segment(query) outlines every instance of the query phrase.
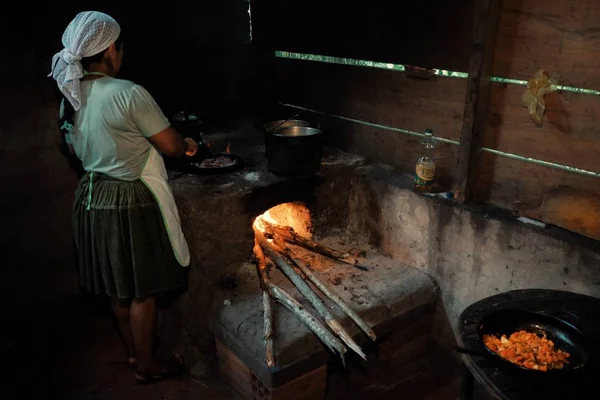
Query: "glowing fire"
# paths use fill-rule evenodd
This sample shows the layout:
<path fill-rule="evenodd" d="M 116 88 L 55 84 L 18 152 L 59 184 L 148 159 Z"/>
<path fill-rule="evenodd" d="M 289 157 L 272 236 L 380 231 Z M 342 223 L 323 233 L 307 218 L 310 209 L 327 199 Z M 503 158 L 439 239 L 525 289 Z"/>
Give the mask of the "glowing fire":
<path fill-rule="evenodd" d="M 257 216 L 259 217 L 256 217 L 252 225 L 254 230 L 264 233 L 266 229 L 265 226 L 262 221 L 262 216 Z"/>
<path fill-rule="evenodd" d="M 309 238 L 311 237 L 312 225 L 309 211 L 305 205 L 301 203 L 283 203 L 268 210 L 264 213 L 256 218 L 253 223 L 253 228 L 258 231 L 265 232 L 265 226 L 263 222 L 274 225 L 290 226 L 300 235 Z"/>
<path fill-rule="evenodd" d="M 263 221 L 269 224 L 274 225 L 281 225 L 271 214 L 270 210 L 267 210 L 266 212 L 256 218 L 253 224 L 253 228 L 259 231 L 264 233 L 266 230 L 265 226 L 263 223 Z"/>

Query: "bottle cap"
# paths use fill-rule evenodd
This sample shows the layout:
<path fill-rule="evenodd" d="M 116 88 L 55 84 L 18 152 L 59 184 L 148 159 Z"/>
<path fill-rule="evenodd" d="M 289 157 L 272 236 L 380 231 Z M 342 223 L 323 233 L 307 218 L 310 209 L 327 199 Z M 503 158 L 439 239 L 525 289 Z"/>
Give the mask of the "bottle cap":
<path fill-rule="evenodd" d="M 433 136 L 433 130 L 431 129 L 425 129 L 425 135 L 428 136 Z"/>

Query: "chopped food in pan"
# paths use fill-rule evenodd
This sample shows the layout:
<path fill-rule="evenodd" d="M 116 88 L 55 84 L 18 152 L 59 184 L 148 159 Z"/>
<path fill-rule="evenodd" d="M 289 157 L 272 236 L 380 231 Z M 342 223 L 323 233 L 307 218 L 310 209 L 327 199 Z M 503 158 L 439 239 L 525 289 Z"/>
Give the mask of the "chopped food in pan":
<path fill-rule="evenodd" d="M 230 157 L 224 156 L 216 156 L 218 157 L 204 159 L 201 163 L 193 163 L 194 166 L 200 168 L 223 168 L 235 165 L 238 161 Z"/>
<path fill-rule="evenodd" d="M 554 344 L 551 340 L 547 339 L 545 335 L 541 337 L 536 334 L 522 330 L 513 333 L 507 338 L 506 334 L 499 337 L 495 335 L 483 335 L 484 344 L 491 350 L 503 358 L 518 365 L 531 369 L 542 371 L 547 371 L 553 369 L 560 369 L 570 362 L 567 361 L 571 354 L 554 348 Z"/>

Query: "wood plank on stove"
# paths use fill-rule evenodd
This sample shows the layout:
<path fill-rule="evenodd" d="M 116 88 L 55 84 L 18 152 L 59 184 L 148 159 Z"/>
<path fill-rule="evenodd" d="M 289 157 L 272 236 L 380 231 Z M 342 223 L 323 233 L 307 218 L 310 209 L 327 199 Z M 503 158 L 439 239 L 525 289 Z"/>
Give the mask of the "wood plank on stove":
<path fill-rule="evenodd" d="M 560 84 L 579 87 L 600 89 L 600 3 L 596 0 L 580 0 L 576 2 L 568 0 L 504 0 L 495 55 L 494 75 L 518 79 L 530 79 L 538 69 L 546 69 L 552 72 L 557 72 L 561 74 Z"/>

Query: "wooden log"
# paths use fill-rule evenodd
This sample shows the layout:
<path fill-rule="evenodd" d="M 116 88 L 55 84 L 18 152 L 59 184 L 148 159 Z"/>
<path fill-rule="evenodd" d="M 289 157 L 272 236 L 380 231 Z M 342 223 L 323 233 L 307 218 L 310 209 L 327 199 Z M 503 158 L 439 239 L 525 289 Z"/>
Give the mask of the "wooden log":
<path fill-rule="evenodd" d="M 283 254 L 284 250 L 280 248 L 276 245 L 268 242 L 264 235 L 260 232 L 256 232 L 256 239 L 258 243 L 263 249 L 266 254 L 284 273 L 311 304 L 328 325 L 342 340 L 349 347 L 366 360 L 366 356 L 360 347 L 351 337 L 348 333 L 336 319 L 310 287 L 288 262 Z"/>
<path fill-rule="evenodd" d="M 273 329 L 273 319 L 271 303 L 271 299 L 268 290 L 264 290 L 262 294 L 263 305 L 264 315 L 264 337 L 266 349 L 266 355 L 267 367 L 272 368 L 276 366 L 276 362 L 274 350 Z"/>
<path fill-rule="evenodd" d="M 333 352 L 339 355 L 343 364 L 345 365 L 345 354 L 347 350 L 341 342 L 318 320 L 309 312 L 296 300 L 286 292 L 271 282 L 268 276 L 266 268 L 266 261 L 261 246 L 257 246 L 258 242 L 255 237 L 255 254 L 258 260 L 264 260 L 263 268 L 258 267 L 261 280 L 261 284 L 265 286 L 271 296 L 295 315 Z"/>
<path fill-rule="evenodd" d="M 298 245 L 314 252 L 336 259 L 346 259 L 350 257 L 350 254 L 342 252 L 332 248 L 323 245 L 310 239 L 305 238 L 297 234 L 291 227 L 272 224 L 266 221 L 262 221 L 267 229 L 267 233 L 281 237 L 285 241 Z"/>
<path fill-rule="evenodd" d="M 299 318 L 331 351 L 339 355 L 344 365 L 345 365 L 345 358 L 346 348 L 326 327 L 301 305 L 301 304 L 285 291 L 269 281 L 267 281 L 266 284 L 271 295 L 291 312 Z"/>
<path fill-rule="evenodd" d="M 273 318 L 271 302 L 271 297 L 265 282 L 265 277 L 267 281 L 268 279 L 265 256 L 261 248 L 255 240 L 254 252 L 257 262 L 257 267 L 262 290 L 263 315 L 264 325 L 264 337 L 266 349 L 266 360 L 268 368 L 272 368 L 276 366 L 276 362 L 274 349 L 273 332 Z"/>
<path fill-rule="evenodd" d="M 343 312 L 356 323 L 357 326 L 375 342 L 377 339 L 376 335 L 372 328 L 354 311 L 348 306 L 340 296 L 335 293 L 317 277 L 311 270 L 308 265 L 297 258 L 292 250 L 279 240 L 275 238 L 274 242 L 284 250 L 287 256 L 307 277 L 315 286 L 333 302 L 340 307 Z"/>
<path fill-rule="evenodd" d="M 277 236 L 289 243 L 305 248 L 314 252 L 336 260 L 364 271 L 368 271 L 368 268 L 358 263 L 358 260 L 351 258 L 350 253 L 345 253 L 340 251 L 323 245 L 310 239 L 305 238 L 299 235 L 290 227 L 273 224 L 261 219 L 260 221 L 265 230 L 265 233 L 271 236 Z"/>

